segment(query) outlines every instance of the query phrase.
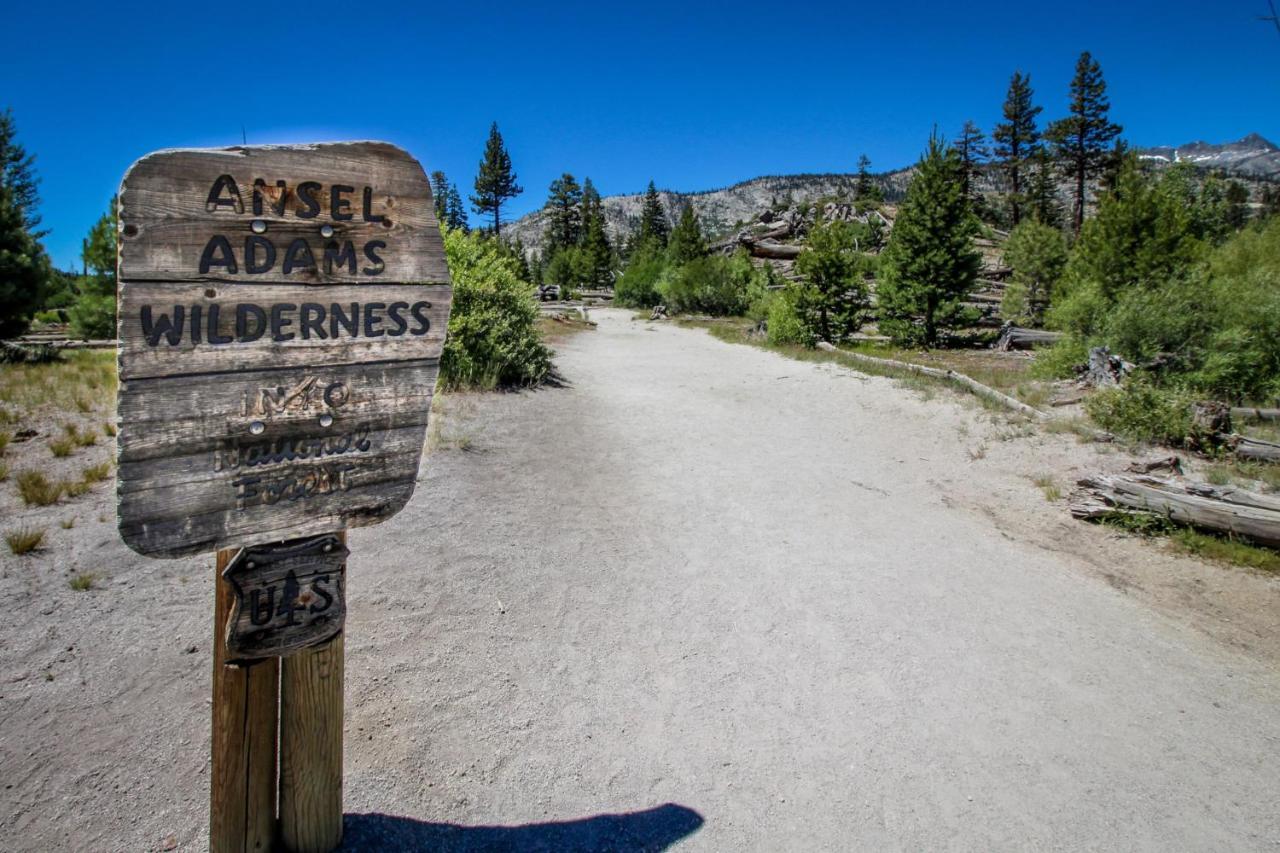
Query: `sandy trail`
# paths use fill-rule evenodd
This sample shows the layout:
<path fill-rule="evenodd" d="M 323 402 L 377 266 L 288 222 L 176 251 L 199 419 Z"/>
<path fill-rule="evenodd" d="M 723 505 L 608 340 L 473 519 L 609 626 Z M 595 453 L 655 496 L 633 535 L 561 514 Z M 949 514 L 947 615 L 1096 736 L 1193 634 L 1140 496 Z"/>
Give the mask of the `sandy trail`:
<path fill-rule="evenodd" d="M 565 340 L 558 360 L 571 387 L 513 395 L 453 396 L 412 504 L 387 525 L 352 533 L 348 588 L 346 798 L 350 849 L 661 850 L 1040 849 L 1191 850 L 1274 849 L 1280 842 L 1274 792 L 1280 789 L 1280 687 L 1267 615 L 1213 625 L 1209 606 L 1189 599 L 1186 614 L 1132 593 L 1158 569 L 1224 600 L 1234 595 L 1277 601 L 1275 581 L 1161 556 L 1150 547 L 1067 521 L 1026 479 L 1041 458 L 1098 460 L 1065 438 L 1024 439 L 982 411 L 947 396 L 927 401 L 889 381 L 721 343 L 700 332 L 633 322 L 623 312 L 600 312 L 600 329 Z M 111 579 L 102 591 L 77 595 L 6 558 L 3 593 L 16 615 L 0 649 L 0 849 L 198 849 L 206 844 L 210 558 L 158 563 L 131 556 L 103 524 L 58 559 L 99 564 Z"/>

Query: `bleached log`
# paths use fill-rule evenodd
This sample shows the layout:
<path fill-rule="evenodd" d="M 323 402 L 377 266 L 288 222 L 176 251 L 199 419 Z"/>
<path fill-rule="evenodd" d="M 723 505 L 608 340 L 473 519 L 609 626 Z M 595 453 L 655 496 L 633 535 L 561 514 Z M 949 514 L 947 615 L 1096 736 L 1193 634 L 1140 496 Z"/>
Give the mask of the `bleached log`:
<path fill-rule="evenodd" d="M 932 368 L 920 365 L 840 350 L 828 342 L 822 341 L 816 345 L 822 350 L 834 353 L 855 362 L 932 377 L 960 385 L 976 395 L 1009 409 L 1039 420 L 1049 420 L 1051 416 L 958 372 L 948 369 Z"/>
<path fill-rule="evenodd" d="M 1076 518 L 1098 518 L 1114 512 L 1131 514 L 1135 511 L 1168 518 L 1176 522 L 1202 529 L 1245 537 L 1259 544 L 1280 548 L 1280 501 L 1237 489 L 1216 488 L 1205 484 L 1184 484 L 1147 476 L 1115 476 L 1099 475 L 1080 480 L 1078 484 L 1084 490 L 1073 497 L 1069 509 Z"/>
<path fill-rule="evenodd" d="M 803 250 L 803 246 L 782 244 L 765 240 L 746 243 L 751 254 L 756 257 L 775 259 L 788 260 L 797 258 Z"/>
<path fill-rule="evenodd" d="M 1054 344 L 1062 338 L 1062 333 L 1045 330 L 1008 326 L 1002 332 L 993 349 L 1000 351 L 1030 349 L 1038 346 Z"/>

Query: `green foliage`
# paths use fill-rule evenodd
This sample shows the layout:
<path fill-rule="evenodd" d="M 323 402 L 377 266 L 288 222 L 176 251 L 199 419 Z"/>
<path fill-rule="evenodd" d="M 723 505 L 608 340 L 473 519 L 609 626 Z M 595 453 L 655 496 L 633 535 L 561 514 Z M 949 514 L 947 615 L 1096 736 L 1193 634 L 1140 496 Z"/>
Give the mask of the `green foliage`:
<path fill-rule="evenodd" d="M 77 336 L 87 339 L 108 339 L 116 337 L 116 255 L 117 209 L 116 198 L 113 196 L 108 210 L 91 229 L 85 241 L 82 256 L 89 273 L 76 279 L 77 299 L 68 312 L 72 330 Z"/>
<path fill-rule="evenodd" d="M 1075 190 L 1072 221 L 1074 233 L 1081 231 L 1090 183 L 1100 172 L 1110 147 L 1123 128 L 1110 121 L 1106 86 L 1099 63 L 1086 51 L 1080 54 L 1070 87 L 1068 116 L 1051 124 L 1046 135 L 1052 144 L 1055 156 L 1073 179 Z"/>
<path fill-rule="evenodd" d="M 1206 345 L 1206 354 L 1200 369 L 1190 377 L 1193 384 L 1220 399 L 1270 401 L 1280 395 L 1280 303 L 1280 219 L 1272 218 L 1260 226 L 1241 232 L 1213 253 L 1209 260 L 1207 302 L 1213 306 L 1213 328 Z"/>
<path fill-rule="evenodd" d="M 836 344 L 859 331 L 866 321 L 870 305 L 869 291 L 865 277 L 866 259 L 857 249 L 859 232 L 848 223 L 837 221 L 828 223 L 818 222 L 810 229 L 807 246 L 796 260 L 796 271 L 805 278 L 804 284 L 795 288 L 795 310 L 811 336 Z"/>
<path fill-rule="evenodd" d="M 975 202 L 980 195 L 974 186 L 973 178 L 978 168 L 990 158 L 990 149 L 987 145 L 987 138 L 975 122 L 966 120 L 957 139 L 955 146 L 960 162 L 962 186 L 965 195 Z"/>
<path fill-rule="evenodd" d="M 665 247 L 670 231 L 670 227 L 667 220 L 665 209 L 653 183 L 651 179 L 643 197 L 637 243 L 642 244 L 651 243 Z"/>
<path fill-rule="evenodd" d="M 941 334 L 972 321 L 971 312 L 962 305 L 975 284 L 981 260 L 972 243 L 979 226 L 962 191 L 958 156 L 935 135 L 931 139 L 905 197 L 882 259 L 882 273 L 877 293 L 881 331 L 891 336 L 899 344 L 933 346 L 939 342 Z"/>
<path fill-rule="evenodd" d="M 869 169 L 871 162 L 867 154 L 861 154 L 858 160 L 858 169 L 854 191 L 854 201 L 866 205 L 876 205 L 884 202 L 884 196 L 882 188 L 873 181 Z"/>
<path fill-rule="evenodd" d="M 0 338 L 14 337 L 26 331 L 33 316 L 43 306 L 52 272 L 46 255 L 26 224 L 23 208 L 17 203 L 15 195 L 7 185 L 0 183 Z"/>
<path fill-rule="evenodd" d="M 1027 182 L 1025 197 L 1026 212 L 1037 221 L 1056 228 L 1062 225 L 1062 207 L 1059 200 L 1056 176 L 1052 157 L 1041 147 L 1030 159 L 1031 168 Z"/>
<path fill-rule="evenodd" d="M 800 288 L 793 284 L 780 291 L 774 292 L 768 301 L 767 322 L 767 342 L 772 345 L 796 344 L 811 348 L 815 346 L 818 339 L 811 326 L 802 320 L 798 304 L 801 300 Z"/>
<path fill-rule="evenodd" d="M 656 284 L 663 302 L 671 312 L 703 314 L 714 316 L 738 316 L 746 311 L 752 300 L 751 285 L 753 277 L 722 256 L 697 257 L 681 266 L 669 266 Z"/>
<path fill-rule="evenodd" d="M 996 125 L 993 131 L 993 138 L 996 144 L 994 153 L 1012 189 L 1009 198 L 1011 219 L 1014 226 L 1021 221 L 1024 166 L 1028 160 L 1036 154 L 1040 146 L 1040 135 L 1037 126 L 1037 117 L 1043 109 L 1033 104 L 1033 92 L 1030 75 L 1024 75 L 1019 71 L 1012 76 L 1003 107 L 1004 121 Z"/>
<path fill-rule="evenodd" d="M 691 204 L 687 204 L 683 209 L 676 226 L 671 233 L 668 245 L 668 258 L 673 265 L 682 265 L 707 255 L 708 248 L 698 218 Z"/>
<path fill-rule="evenodd" d="M 1134 377 L 1122 387 L 1100 390 L 1086 400 L 1085 407 L 1091 418 L 1103 429 L 1133 440 L 1174 445 L 1182 445 L 1192 432 L 1191 397 L 1185 392 L 1159 389 L 1143 378 Z"/>
<path fill-rule="evenodd" d="M 500 209 L 504 203 L 523 192 L 523 188 L 518 185 L 517 176 L 512 167 L 512 162 L 495 121 L 491 126 L 485 149 L 474 184 L 475 194 L 470 197 L 476 214 L 492 216 L 494 235 L 500 235 Z"/>
<path fill-rule="evenodd" d="M 583 188 L 582 211 L 583 229 L 579 281 L 584 287 L 605 288 L 614 284 L 614 251 L 607 234 L 601 198 L 590 179 L 586 177 Z"/>
<path fill-rule="evenodd" d="M 444 172 L 437 170 L 430 173 L 430 181 L 434 207 L 437 222 L 443 225 L 446 221 L 447 215 L 447 207 L 450 185 Z"/>
<path fill-rule="evenodd" d="M 660 303 L 661 299 L 657 286 L 666 266 L 665 254 L 659 246 L 650 242 L 642 242 L 633 252 L 628 264 L 616 283 L 614 295 L 616 303 L 622 307 L 641 308 L 650 308 Z"/>
<path fill-rule="evenodd" d="M 546 249 L 549 256 L 562 249 L 577 246 L 581 240 L 583 223 L 582 216 L 583 190 L 573 175 L 566 172 L 550 183 L 548 199 L 544 206 L 547 217 Z"/>
<path fill-rule="evenodd" d="M 1203 303 L 1203 290 L 1196 281 L 1205 247 L 1194 235 L 1191 219 L 1175 177 L 1161 183 L 1147 179 L 1132 156 L 1121 169 L 1115 191 L 1102 198 L 1097 216 L 1087 222 L 1069 260 L 1063 280 L 1063 298 L 1055 302 L 1048 315 L 1049 323 L 1091 344 L 1105 344 L 1131 360 L 1146 359 L 1160 352 L 1175 352 L 1201 342 L 1194 339 L 1205 315 L 1198 307 Z"/>
<path fill-rule="evenodd" d="M 518 266 L 513 257 L 495 240 L 457 230 L 445 232 L 445 249 L 453 283 L 453 302 L 446 341 L 440 367 L 440 384 L 446 388 L 472 387 L 485 389 L 534 385 L 542 381 L 550 370 L 550 352 L 541 341 L 536 328 L 538 309 L 532 297 L 533 285 L 519 278 Z"/>
<path fill-rule="evenodd" d="M 1044 309 L 1062 276 L 1067 260 L 1067 244 L 1061 231 L 1030 218 L 1014 228 L 1004 248 L 1004 263 L 1013 269 L 1013 277 L 1002 302 L 1001 313 L 1004 319 L 1022 325 L 1038 323 L 1042 317 Z"/>
<path fill-rule="evenodd" d="M 21 227 L 37 241 L 46 233 L 38 230 L 41 220 L 38 210 L 40 203 L 38 191 L 39 180 L 35 172 L 35 156 L 28 154 L 23 146 L 16 139 L 17 131 L 11 110 L 7 109 L 0 115 L 0 184 L 7 188 L 10 194 L 9 202 L 21 210 Z"/>

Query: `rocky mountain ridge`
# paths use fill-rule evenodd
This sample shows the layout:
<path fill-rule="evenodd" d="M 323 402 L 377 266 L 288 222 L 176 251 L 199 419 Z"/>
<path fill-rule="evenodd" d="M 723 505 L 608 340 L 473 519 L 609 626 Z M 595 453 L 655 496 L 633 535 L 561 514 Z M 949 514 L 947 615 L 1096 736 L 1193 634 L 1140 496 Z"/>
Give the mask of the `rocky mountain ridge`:
<path fill-rule="evenodd" d="M 693 206 L 709 236 L 723 237 L 754 221 L 764 210 L 778 210 L 824 198 L 851 199 L 858 176 L 852 172 L 761 176 L 718 189 L 689 192 L 658 191 L 671 222 L 675 221 L 687 205 Z M 1257 134 L 1251 134 L 1238 141 L 1217 145 L 1197 141 L 1183 146 L 1139 149 L 1138 156 L 1155 164 L 1189 163 L 1204 170 L 1220 170 L 1251 185 L 1280 179 L 1280 148 Z M 610 239 L 624 238 L 633 231 L 640 216 L 643 193 L 606 196 L 602 201 Z M 519 239 L 528 250 L 541 250 L 546 226 L 546 214 L 539 209 L 504 226 L 503 237 L 511 241 Z M 889 203 L 899 201 L 905 194 L 914 166 L 873 175 Z M 978 189 L 989 194 L 1001 191 L 1000 176 L 989 167 L 978 174 Z"/>

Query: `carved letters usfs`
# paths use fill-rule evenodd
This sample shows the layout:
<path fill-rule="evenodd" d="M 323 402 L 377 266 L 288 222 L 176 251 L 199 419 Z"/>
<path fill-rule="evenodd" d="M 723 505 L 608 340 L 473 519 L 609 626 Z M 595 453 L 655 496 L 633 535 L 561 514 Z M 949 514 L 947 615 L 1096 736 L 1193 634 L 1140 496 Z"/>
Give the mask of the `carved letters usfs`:
<path fill-rule="evenodd" d="M 325 642 L 342 631 L 345 618 L 345 561 L 349 552 L 336 535 L 324 535 L 280 544 L 243 549 L 222 574 L 233 588 L 235 598 L 226 630 L 228 656 L 241 661 L 286 655 Z"/>

